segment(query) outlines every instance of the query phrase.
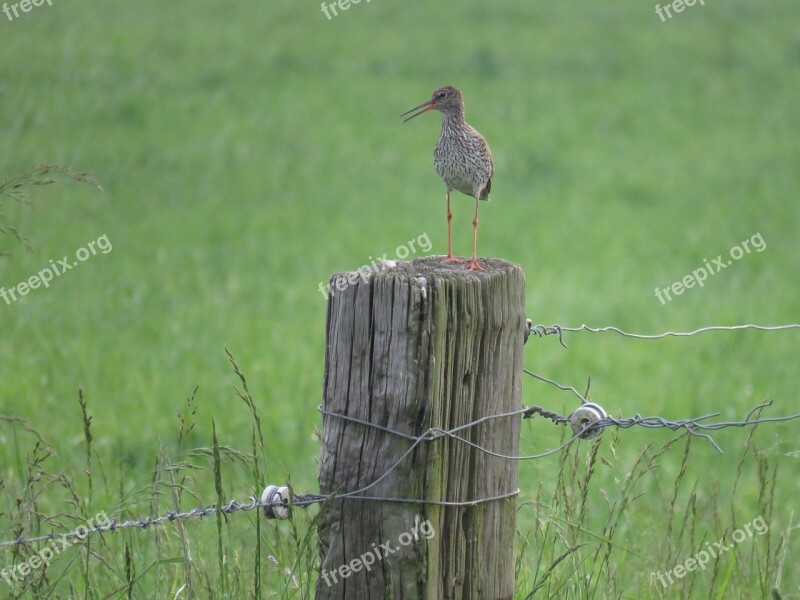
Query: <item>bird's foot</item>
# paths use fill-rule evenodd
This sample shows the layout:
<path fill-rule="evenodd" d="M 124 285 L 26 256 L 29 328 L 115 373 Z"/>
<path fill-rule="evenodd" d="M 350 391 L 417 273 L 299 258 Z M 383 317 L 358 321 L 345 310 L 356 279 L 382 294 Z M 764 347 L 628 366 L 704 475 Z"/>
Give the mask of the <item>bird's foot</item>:
<path fill-rule="evenodd" d="M 484 271 L 484 269 L 480 266 L 475 258 L 473 258 L 470 262 L 468 267 L 467 270 L 470 271 Z"/>
<path fill-rule="evenodd" d="M 467 260 L 465 259 L 459 258 L 455 256 L 451 253 L 448 253 L 443 260 L 446 262 L 463 263 L 467 262 Z"/>

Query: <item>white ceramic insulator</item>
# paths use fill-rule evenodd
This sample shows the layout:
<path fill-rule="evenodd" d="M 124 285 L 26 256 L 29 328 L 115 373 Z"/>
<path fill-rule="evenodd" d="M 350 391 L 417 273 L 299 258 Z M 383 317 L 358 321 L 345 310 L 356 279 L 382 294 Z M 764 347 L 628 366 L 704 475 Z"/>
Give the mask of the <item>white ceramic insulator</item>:
<path fill-rule="evenodd" d="M 591 424 L 608 417 L 606 411 L 599 405 L 592 403 L 586 403 L 574 411 L 570 417 L 570 424 L 574 435 L 578 434 Z M 580 437 L 583 439 L 593 439 L 601 434 L 602 430 L 598 428 L 585 431 Z"/>
<path fill-rule="evenodd" d="M 288 518 L 290 511 L 289 505 L 290 493 L 290 489 L 286 486 L 281 487 L 273 485 L 267 486 L 262 494 L 261 502 L 268 505 L 263 506 L 263 511 L 266 518 L 271 519 L 284 519 Z"/>

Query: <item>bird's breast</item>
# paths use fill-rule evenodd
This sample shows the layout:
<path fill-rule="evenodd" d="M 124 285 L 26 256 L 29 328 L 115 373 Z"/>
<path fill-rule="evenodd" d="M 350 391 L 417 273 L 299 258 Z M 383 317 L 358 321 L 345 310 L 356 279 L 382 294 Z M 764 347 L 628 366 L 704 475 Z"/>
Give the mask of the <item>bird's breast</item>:
<path fill-rule="evenodd" d="M 486 187 L 491 177 L 491 164 L 487 159 L 485 151 L 485 142 L 481 139 L 473 139 L 468 136 L 449 133 L 443 131 L 438 140 L 434 152 L 434 164 L 437 172 L 447 186 L 468 195 L 475 197 Z"/>

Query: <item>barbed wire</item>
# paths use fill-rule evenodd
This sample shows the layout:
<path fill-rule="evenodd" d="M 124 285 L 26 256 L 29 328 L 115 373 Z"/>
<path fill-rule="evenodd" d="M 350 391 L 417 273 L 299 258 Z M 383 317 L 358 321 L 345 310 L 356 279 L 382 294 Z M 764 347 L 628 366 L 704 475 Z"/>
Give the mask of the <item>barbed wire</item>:
<path fill-rule="evenodd" d="M 800 414 L 778 417 L 752 418 L 755 413 L 772 405 L 770 400 L 752 408 L 743 421 L 725 421 L 710 423 L 706 421 L 721 415 L 717 412 L 688 419 L 670 420 L 660 416 L 643 417 L 637 414 L 629 418 L 613 418 L 606 415 L 604 410 L 594 403 L 585 403 L 567 417 L 538 406 L 526 407 L 501 414 L 485 416 L 465 424 L 448 429 L 433 427 L 416 436 L 358 418 L 318 408 L 324 416 L 341 419 L 414 441 L 411 445 L 381 476 L 362 488 L 345 493 L 293 495 L 289 489 L 269 486 L 260 500 L 251 496 L 249 503 L 240 503 L 234 500 L 220 507 L 220 512 L 227 514 L 261 508 L 269 518 L 284 518 L 275 514 L 281 508 L 287 516 L 291 507 L 303 508 L 332 499 L 346 499 L 446 506 L 473 506 L 516 496 L 521 492 L 517 489 L 488 497 L 459 501 L 448 501 L 361 495 L 380 483 L 405 460 L 414 449 L 422 443 L 448 438 L 464 443 L 479 451 L 498 458 L 517 461 L 536 460 L 561 451 L 577 440 L 595 438 L 603 429 L 614 426 L 626 429 L 637 425 L 651 429 L 664 428 L 673 431 L 684 430 L 687 434 L 707 439 L 717 451 L 723 452 L 708 432 L 731 427 L 750 427 L 769 422 L 782 422 L 800 419 Z M 528 419 L 538 415 L 557 425 L 571 424 L 573 435 L 554 448 L 534 455 L 506 455 L 498 453 L 466 439 L 456 433 L 495 419 L 517 417 Z M 62 539 L 85 538 L 88 534 L 114 532 L 130 528 L 144 529 L 191 518 L 208 516 L 217 513 L 217 504 L 182 512 L 170 511 L 159 517 L 149 517 L 118 522 L 112 518 L 108 524 L 79 528 L 71 532 L 30 537 L 20 537 L 0 543 L 0 548 Z M 581 409 L 592 406 L 599 409 L 592 417 L 575 419 Z M 280 494 L 267 497 L 267 490 L 289 490 Z M 539 376 L 541 380 L 559 385 L 563 389 L 572 389 Z"/>
<path fill-rule="evenodd" d="M 288 487 L 267 486 L 261 499 L 251 496 L 247 504 L 233 500 L 218 509 L 216 504 L 183 512 L 170 511 L 161 516 L 127 520 L 122 522 L 111 519 L 106 525 L 82 526 L 70 532 L 18 538 L 0 542 L 0 548 L 58 540 L 83 539 L 90 534 L 114 532 L 131 528 L 145 529 L 163 524 L 221 513 L 225 514 L 262 509 L 267 518 L 287 518 L 292 507 L 304 508 L 333 499 L 342 499 L 450 506 L 471 506 L 512 497 L 520 493 L 519 488 L 492 496 L 460 501 L 445 501 L 364 495 L 387 477 L 421 444 L 447 438 L 467 445 L 476 450 L 500 459 L 519 461 L 535 460 L 549 456 L 566 448 L 579 439 L 592 439 L 609 427 L 627 429 L 636 426 L 652 429 L 668 429 L 674 432 L 683 430 L 685 434 L 707 439 L 717 451 L 723 452 L 709 432 L 732 427 L 753 427 L 763 423 L 775 423 L 800 419 L 800 413 L 786 416 L 752 418 L 755 414 L 772 405 L 770 400 L 752 407 L 743 421 L 728 421 L 708 422 L 722 414 L 717 412 L 686 419 L 670 420 L 661 416 L 643 417 L 638 413 L 628 418 L 612 418 L 600 406 L 587 400 L 577 389 L 523 368 L 525 374 L 574 395 L 581 401 L 581 405 L 567 417 L 538 406 L 526 407 L 503 413 L 484 416 L 449 429 L 431 427 L 418 436 L 355 417 L 326 410 L 321 404 L 317 409 L 325 417 L 336 418 L 406 439 L 413 442 L 386 471 L 372 482 L 356 490 L 340 493 L 294 495 Z M 496 419 L 520 417 L 528 420 L 536 415 L 549 420 L 555 425 L 571 425 L 573 435 L 554 448 L 534 455 L 509 455 L 501 454 L 468 440 L 459 433 Z M 586 325 L 574 328 L 538 325 L 533 326 L 528 319 L 525 342 L 531 333 L 538 336 L 557 335 L 564 348 L 563 332 L 587 331 L 595 333 L 611 331 L 630 338 L 659 339 L 671 336 L 684 337 L 711 331 L 732 331 L 746 329 L 769 331 L 800 329 L 800 324 L 773 326 L 748 325 L 704 327 L 690 332 L 669 332 L 653 335 L 632 334 L 615 327 L 592 328 Z"/>
<path fill-rule="evenodd" d="M 709 326 L 686 332 L 677 332 L 669 331 L 657 334 L 640 334 L 627 332 L 617 327 L 609 326 L 595 328 L 584 324 L 578 327 L 566 327 L 555 324 L 550 326 L 546 326 L 541 324 L 533 325 L 532 321 L 528 318 L 525 340 L 531 335 L 542 337 L 549 335 L 557 335 L 561 346 L 568 348 L 563 339 L 564 332 L 585 332 L 596 333 L 613 332 L 628 338 L 648 340 L 655 340 L 670 337 L 689 337 L 703 333 L 714 331 L 734 331 L 743 330 L 776 331 L 796 329 L 800 329 L 800 324 L 791 324 L 772 326 L 766 326 L 754 324 L 748 324 L 728 326 Z"/>
<path fill-rule="evenodd" d="M 51 533 L 51 534 L 25 538 L 21 537 L 11 540 L 0 542 L 0 548 L 46 541 L 67 540 L 77 538 L 81 540 L 91 533 L 97 533 L 114 532 L 130 528 L 146 529 L 151 526 L 157 526 L 169 522 L 174 522 L 191 518 L 208 516 L 217 512 L 216 504 L 207 507 L 197 508 L 183 512 L 170 511 L 160 517 L 148 517 L 118 522 L 114 519 L 110 519 L 108 524 L 89 527 L 80 526 L 72 531 L 59 534 Z M 248 511 L 267 506 L 271 506 L 252 496 L 249 503 L 243 504 L 234 500 L 221 507 L 220 512 L 230 514 L 240 511 Z"/>
<path fill-rule="evenodd" d="M 752 408 L 744 421 L 725 421 L 710 423 L 703 422 L 721 415 L 720 411 L 694 418 L 671 421 L 659 416 L 643 417 L 637 413 L 633 418 L 619 419 L 608 417 L 599 420 L 587 426 L 587 432 L 597 429 L 614 426 L 626 429 L 636 425 L 648 428 L 665 428 L 675 431 L 682 429 L 691 435 L 707 439 L 718 452 L 723 452 L 711 435 L 701 431 L 715 431 L 726 428 L 755 426 L 762 423 L 777 422 L 783 422 L 800 419 L 800 413 L 792 415 L 776 417 L 752 418 L 753 413 L 772 405 L 772 401 L 767 401 Z"/>

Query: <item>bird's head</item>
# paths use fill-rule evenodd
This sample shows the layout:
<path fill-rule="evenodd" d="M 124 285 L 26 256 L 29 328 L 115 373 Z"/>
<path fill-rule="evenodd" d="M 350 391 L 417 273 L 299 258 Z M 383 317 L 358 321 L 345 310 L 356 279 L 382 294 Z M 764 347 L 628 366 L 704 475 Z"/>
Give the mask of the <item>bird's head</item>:
<path fill-rule="evenodd" d="M 457 114 L 463 112 L 464 106 L 462 94 L 458 89 L 452 86 L 443 86 L 434 91 L 430 99 L 404 113 L 401 117 L 406 115 L 415 111 L 419 111 L 406 118 L 404 122 L 430 110 L 438 110 L 443 113 Z"/>

